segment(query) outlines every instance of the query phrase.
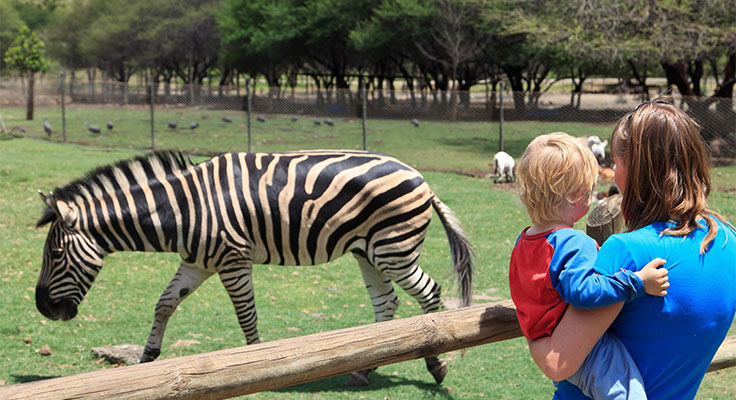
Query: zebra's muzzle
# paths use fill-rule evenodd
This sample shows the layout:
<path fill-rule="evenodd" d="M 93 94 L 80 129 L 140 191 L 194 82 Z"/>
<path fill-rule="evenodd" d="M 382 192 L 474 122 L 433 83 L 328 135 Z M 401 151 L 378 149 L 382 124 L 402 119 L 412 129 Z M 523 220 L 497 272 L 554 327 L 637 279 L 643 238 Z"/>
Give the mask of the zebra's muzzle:
<path fill-rule="evenodd" d="M 36 306 L 40 313 L 50 320 L 59 320 L 66 321 L 74 318 L 77 313 L 77 306 L 72 299 L 63 299 L 58 302 L 52 300 L 49 295 L 48 288 L 36 286 Z"/>

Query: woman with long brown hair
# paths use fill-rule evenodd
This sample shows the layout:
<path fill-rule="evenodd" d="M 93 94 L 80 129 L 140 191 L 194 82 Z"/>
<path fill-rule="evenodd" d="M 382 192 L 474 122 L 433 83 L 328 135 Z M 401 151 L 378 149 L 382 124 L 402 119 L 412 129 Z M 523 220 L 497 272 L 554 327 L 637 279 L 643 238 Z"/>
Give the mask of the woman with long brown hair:
<path fill-rule="evenodd" d="M 636 272 L 656 256 L 667 260 L 670 287 L 665 297 L 644 296 L 631 301 L 593 310 L 580 310 L 570 307 L 552 336 L 529 341 L 530 351 L 536 363 L 551 379 L 564 380 L 576 371 L 602 333 L 608 329 L 624 343 L 641 372 L 648 399 L 693 399 L 713 357 L 733 322 L 736 311 L 736 231 L 722 216 L 706 207 L 711 187 L 708 156 L 697 125 L 686 113 L 662 99 L 643 103 L 619 121 L 611 137 L 613 159 L 616 164 L 615 180 L 623 195 L 622 210 L 627 226 L 627 232 L 611 236 L 601 247 L 596 263 L 596 272 L 610 276 L 622 266 Z M 554 395 L 558 399 L 586 399 L 579 389 L 563 380 Z"/>

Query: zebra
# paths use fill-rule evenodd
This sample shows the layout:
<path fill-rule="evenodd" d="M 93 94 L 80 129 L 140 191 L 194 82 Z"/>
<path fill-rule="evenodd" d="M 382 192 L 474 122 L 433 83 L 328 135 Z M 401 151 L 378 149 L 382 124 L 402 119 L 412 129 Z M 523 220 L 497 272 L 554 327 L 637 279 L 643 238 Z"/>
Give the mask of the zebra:
<path fill-rule="evenodd" d="M 357 151 L 322 150 L 278 153 L 226 153 L 196 164 L 181 152 L 159 151 L 99 168 L 48 194 L 38 191 L 45 205 L 37 228 L 51 223 L 44 247 L 42 268 L 35 291 L 37 310 L 52 321 L 74 319 L 78 307 L 99 273 L 105 256 L 116 251 L 176 252 L 182 257 L 180 265 L 155 307 L 155 318 L 140 361 L 149 363 L 159 356 L 167 321 L 180 303 L 216 272 L 231 299 L 247 344 L 260 343 L 251 271 L 254 264 L 313 265 L 329 262 L 349 252 L 356 258 L 378 322 L 392 319 L 399 304 L 392 284 L 396 284 L 418 301 L 424 313 L 440 310 L 440 287 L 417 263 L 434 208 L 447 234 L 462 304 L 469 305 L 472 294 L 473 249 L 457 217 L 433 192 L 417 170 L 386 154 Z M 446 363 L 435 356 L 424 359 L 437 384 L 442 382 L 447 371 Z M 354 373 L 347 384 L 365 385 L 371 369 Z"/>

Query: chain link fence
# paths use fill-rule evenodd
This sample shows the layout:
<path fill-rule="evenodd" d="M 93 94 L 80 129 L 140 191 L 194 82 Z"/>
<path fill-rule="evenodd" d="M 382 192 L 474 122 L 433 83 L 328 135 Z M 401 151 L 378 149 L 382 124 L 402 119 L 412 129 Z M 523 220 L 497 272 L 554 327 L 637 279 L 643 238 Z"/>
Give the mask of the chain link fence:
<path fill-rule="evenodd" d="M 0 115 L 4 123 L 3 131 L 14 134 L 103 147 L 145 149 L 180 149 L 193 153 L 210 154 L 231 151 L 280 151 L 325 148 L 361 149 L 395 153 L 403 146 L 414 152 L 439 145 L 449 148 L 467 143 L 467 147 L 489 154 L 509 146 L 511 155 L 518 156 L 525 145 L 516 141 L 543 133 L 562 130 L 575 135 L 593 134 L 608 138 L 616 121 L 645 99 L 642 94 L 611 93 L 515 93 L 486 86 L 470 92 L 445 92 L 367 89 L 357 88 L 348 90 L 320 89 L 306 83 L 295 89 L 271 88 L 247 81 L 236 86 L 181 85 L 162 82 L 155 84 L 122 84 L 115 82 L 81 82 L 62 75 L 59 79 L 46 77 L 35 85 L 35 118 L 31 121 L 25 120 L 25 86 L 21 80 L 0 81 Z M 736 155 L 736 111 L 733 101 L 708 98 L 688 99 L 674 94 L 675 103 L 693 116 L 703 127 L 703 135 L 715 159 L 732 161 Z M 441 153 L 430 157 L 441 160 Z M 44 130 L 44 121 L 51 127 Z"/>

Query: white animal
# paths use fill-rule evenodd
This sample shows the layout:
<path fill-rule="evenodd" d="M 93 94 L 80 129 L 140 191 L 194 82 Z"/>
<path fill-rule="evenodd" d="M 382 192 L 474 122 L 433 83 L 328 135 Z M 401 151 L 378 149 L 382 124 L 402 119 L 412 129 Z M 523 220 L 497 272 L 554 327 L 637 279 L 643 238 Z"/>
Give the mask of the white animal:
<path fill-rule="evenodd" d="M 602 141 L 600 137 L 593 135 L 592 136 L 584 137 L 583 138 L 585 142 L 585 144 L 589 147 L 591 147 L 592 144 L 597 143 L 602 143 Z"/>
<path fill-rule="evenodd" d="M 605 159 L 605 148 L 608 144 L 608 140 L 602 141 L 599 136 L 592 135 L 594 136 L 581 137 L 577 138 L 580 143 L 585 145 L 593 152 L 600 165 Z"/>
<path fill-rule="evenodd" d="M 493 160 L 494 168 L 495 182 L 499 182 L 502 178 L 507 182 L 514 181 L 514 171 L 515 163 L 514 158 L 504 151 L 500 151 L 495 154 Z"/>
<path fill-rule="evenodd" d="M 593 143 L 588 146 L 596 157 L 599 163 L 602 163 L 605 159 L 605 148 L 609 142 L 606 140 L 600 143 Z"/>

